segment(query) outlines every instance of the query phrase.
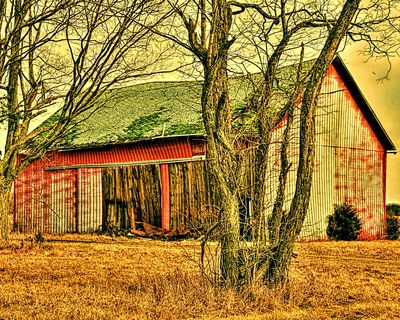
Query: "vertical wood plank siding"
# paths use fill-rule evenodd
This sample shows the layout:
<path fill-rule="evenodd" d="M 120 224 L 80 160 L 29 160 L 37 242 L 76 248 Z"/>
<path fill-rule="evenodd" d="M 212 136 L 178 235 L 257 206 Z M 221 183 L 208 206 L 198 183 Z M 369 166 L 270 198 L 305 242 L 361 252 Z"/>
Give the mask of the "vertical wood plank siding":
<path fill-rule="evenodd" d="M 103 223 L 107 227 L 115 226 L 122 229 L 128 229 L 132 228 L 135 221 L 145 222 L 156 226 L 161 227 L 161 198 L 160 169 L 159 165 L 147 165 L 144 166 L 105 168 L 102 172 L 103 195 L 104 199 L 104 214 Z"/>
<path fill-rule="evenodd" d="M 216 210 L 215 205 L 217 202 L 215 195 L 210 192 L 210 180 L 207 174 L 206 165 L 205 161 L 198 161 L 196 162 L 191 162 L 175 164 L 169 164 L 170 184 L 170 199 L 171 229 L 178 230 L 188 228 L 202 229 L 209 225 L 215 220 Z"/>
<path fill-rule="evenodd" d="M 134 227 L 133 223 L 126 224 L 125 221 L 145 222 L 166 229 L 180 230 L 187 228 L 202 229 L 215 220 L 213 203 L 217 202 L 208 194 L 206 186 L 208 181 L 205 161 L 197 161 L 195 162 L 173 163 L 168 164 L 110 168 L 103 169 L 104 220 L 110 225 L 122 228 L 130 228 Z M 167 190 L 168 201 L 162 201 L 162 172 L 166 168 L 169 177 Z M 162 213 L 163 209 L 170 214 L 167 216 L 168 225 L 162 225 Z M 129 208 L 134 209 L 134 220 L 129 220 Z M 168 207 L 162 209 L 162 204 Z"/>

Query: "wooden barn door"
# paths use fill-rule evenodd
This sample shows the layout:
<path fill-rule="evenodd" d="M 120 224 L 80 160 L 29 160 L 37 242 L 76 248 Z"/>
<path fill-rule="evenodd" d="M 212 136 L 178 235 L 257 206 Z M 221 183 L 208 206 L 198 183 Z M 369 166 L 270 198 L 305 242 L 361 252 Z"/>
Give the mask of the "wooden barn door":
<path fill-rule="evenodd" d="M 216 195 L 206 169 L 206 161 L 193 162 L 173 163 L 169 164 L 170 192 L 170 213 L 171 229 L 175 230 L 179 230 L 187 228 L 196 229 L 205 229 L 216 220 L 215 213 Z"/>
<path fill-rule="evenodd" d="M 158 164 L 146 165 L 124 167 L 104 168 L 102 172 L 103 198 L 103 226 L 115 226 L 124 229 L 130 229 L 135 221 L 145 222 L 161 228 L 161 199 L 160 168 Z"/>

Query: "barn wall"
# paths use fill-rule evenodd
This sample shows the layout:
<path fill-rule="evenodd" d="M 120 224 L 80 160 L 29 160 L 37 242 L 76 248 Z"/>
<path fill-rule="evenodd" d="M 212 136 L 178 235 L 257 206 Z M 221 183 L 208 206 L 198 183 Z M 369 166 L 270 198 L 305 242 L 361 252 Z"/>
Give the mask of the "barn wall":
<path fill-rule="evenodd" d="M 302 239 L 319 239 L 326 238 L 327 216 L 333 212 L 334 205 L 347 202 L 355 207 L 363 223 L 362 231 L 360 235 L 361 239 L 381 238 L 384 232 L 385 202 L 385 173 L 386 153 L 369 124 L 360 110 L 351 94 L 346 88 L 336 69 L 332 66 L 329 70 L 319 100 L 316 121 L 316 130 L 315 167 L 309 208 L 300 237 Z M 266 191 L 270 201 L 271 211 L 276 193 L 280 167 L 280 142 L 286 123 L 282 122 L 273 133 L 275 142 L 270 149 L 270 188 Z M 291 165 L 288 180 L 287 199 L 291 199 L 294 193 L 298 158 L 299 118 L 299 109 L 295 114 L 295 124 L 291 134 L 291 142 L 288 149 Z M 289 210 L 291 200 L 286 200 L 285 209 Z"/>
<path fill-rule="evenodd" d="M 121 186 L 112 192 L 114 203 L 104 197 L 103 186 L 108 187 L 113 184 L 103 182 L 105 169 L 101 166 L 120 165 L 126 163 L 189 158 L 194 154 L 204 153 L 204 142 L 198 141 L 192 143 L 188 138 L 155 141 L 85 150 L 54 152 L 50 153 L 42 159 L 33 163 L 20 173 L 15 182 L 14 195 L 14 230 L 22 232 L 47 232 L 51 233 L 76 232 L 89 232 L 100 228 L 106 219 L 104 207 L 111 208 L 108 212 L 114 212 L 111 216 L 118 220 L 122 227 L 130 226 L 127 215 L 135 215 L 131 204 L 128 210 L 115 202 L 118 197 L 123 198 L 120 194 Z M 141 181 L 141 177 L 148 177 L 142 173 L 150 170 L 153 174 L 153 181 L 159 182 L 159 165 L 151 165 L 136 169 L 126 167 L 119 169 L 108 169 L 115 170 L 113 177 L 116 181 L 116 185 L 120 185 L 121 177 L 135 175 L 137 181 Z M 160 225 L 159 216 L 151 217 L 152 213 L 148 210 L 138 213 L 139 219 L 147 221 L 156 225 Z M 159 189 L 152 191 L 151 197 L 157 200 L 159 196 Z M 151 182 L 144 180 L 141 186 L 136 186 L 137 190 L 141 190 Z M 122 191 L 130 189 L 122 184 Z M 133 197 L 133 194 L 125 194 L 124 197 Z"/>
<path fill-rule="evenodd" d="M 362 231 L 359 238 L 364 239 L 379 238 L 383 236 L 384 230 L 385 202 L 385 171 L 386 153 L 353 97 L 347 89 L 333 65 L 328 72 L 320 98 L 316 121 L 317 123 L 316 164 L 312 187 L 310 208 L 305 221 L 305 226 L 301 234 L 302 238 L 326 238 L 327 215 L 333 212 L 334 204 L 339 204 L 345 202 L 352 204 L 356 209 L 362 221 Z"/>
<path fill-rule="evenodd" d="M 47 158 L 36 162 L 21 173 L 15 183 L 15 229 L 26 232 L 36 231 L 53 232 L 85 232 L 97 229 L 106 221 L 121 227 L 130 227 L 131 221 L 142 221 L 161 226 L 161 203 L 168 205 L 169 225 L 172 229 L 181 229 L 185 227 L 200 227 L 212 221 L 217 201 L 210 180 L 206 175 L 205 161 L 163 164 L 163 178 L 168 174 L 169 187 L 161 177 L 160 164 L 141 166 L 121 166 L 133 162 L 189 158 L 195 155 L 204 154 L 204 143 L 194 143 L 186 139 L 156 140 L 130 145 L 104 147 L 91 150 L 56 152 L 49 154 Z M 310 206 L 301 235 L 302 239 L 326 238 L 327 216 L 332 212 L 335 204 L 349 202 L 355 206 L 363 222 L 363 229 L 360 237 L 364 239 L 379 238 L 384 233 L 385 199 L 385 175 L 386 153 L 379 141 L 334 67 L 330 67 L 320 98 L 317 119 L 316 162 L 312 188 Z M 283 120 L 274 132 L 273 142 L 270 147 L 269 176 L 266 194 L 272 208 L 279 176 L 280 162 L 280 143 L 285 124 Z M 286 192 L 288 200 L 294 195 L 298 153 L 299 113 L 297 109 L 289 147 L 289 154 L 292 164 L 289 173 L 289 184 Z M 254 171 L 248 170 L 246 174 L 238 178 L 242 195 L 250 199 L 253 195 Z M 251 153 L 245 159 L 245 166 L 250 168 L 253 160 Z M 169 201 L 161 197 L 162 189 L 169 194 Z M 286 200 L 285 209 L 289 209 L 290 201 Z M 115 168 L 101 168 L 110 164 Z M 90 164 L 98 167 L 80 167 Z"/>

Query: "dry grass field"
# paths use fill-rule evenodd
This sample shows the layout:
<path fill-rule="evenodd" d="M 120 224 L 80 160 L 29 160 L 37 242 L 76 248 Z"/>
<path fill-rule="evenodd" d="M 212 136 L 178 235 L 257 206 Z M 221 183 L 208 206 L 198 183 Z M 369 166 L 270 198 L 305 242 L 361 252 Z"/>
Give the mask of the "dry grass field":
<path fill-rule="evenodd" d="M 10 242 L 0 244 L 0 319 L 233 319 L 237 320 L 264 319 L 400 319 L 400 241 L 346 242 L 328 242 L 298 243 L 296 249 L 299 254 L 293 261 L 289 285 L 279 289 L 253 288 L 242 292 L 212 287 L 200 274 L 195 261 L 198 256 L 198 244 L 191 240 L 176 242 L 166 242 L 143 239 L 114 238 L 102 236 L 83 235 L 45 236 L 45 243 L 36 243 L 23 235 L 13 235 Z"/>

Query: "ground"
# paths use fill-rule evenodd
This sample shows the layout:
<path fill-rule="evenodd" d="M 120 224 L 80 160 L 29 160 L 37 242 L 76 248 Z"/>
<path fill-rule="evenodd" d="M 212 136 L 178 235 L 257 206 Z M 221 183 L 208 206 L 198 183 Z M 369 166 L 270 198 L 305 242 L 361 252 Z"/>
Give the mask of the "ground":
<path fill-rule="evenodd" d="M 282 288 L 273 290 L 257 287 L 240 292 L 211 286 L 206 277 L 200 275 L 198 264 L 199 243 L 192 240 L 177 242 L 165 242 L 146 239 L 131 239 L 91 235 L 44 236 L 45 242 L 35 242 L 34 236 L 12 235 L 10 243 L 0 243 L 0 319 L 210 319 L 254 320 L 261 319 L 397 319 L 400 314 L 400 241 L 375 241 L 298 243 L 295 248 L 299 256 L 293 260 L 289 284 Z"/>

